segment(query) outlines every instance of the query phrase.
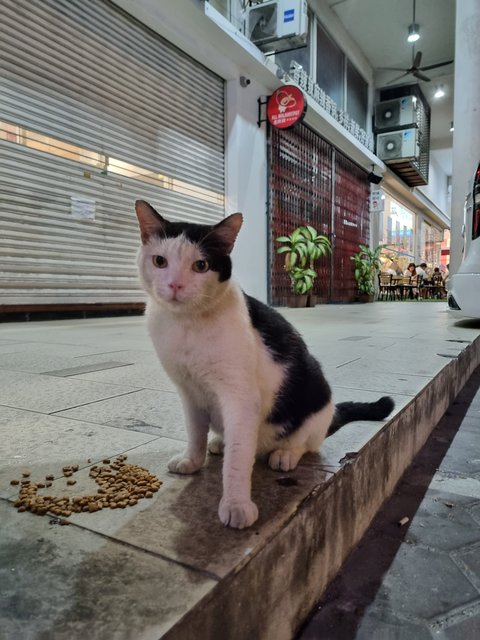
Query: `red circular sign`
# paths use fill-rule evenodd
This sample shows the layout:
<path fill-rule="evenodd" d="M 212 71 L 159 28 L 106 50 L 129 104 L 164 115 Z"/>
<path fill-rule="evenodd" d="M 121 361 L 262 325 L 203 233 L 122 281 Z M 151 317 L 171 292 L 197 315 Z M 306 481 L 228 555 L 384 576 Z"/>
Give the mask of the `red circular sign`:
<path fill-rule="evenodd" d="M 277 128 L 284 129 L 291 127 L 303 119 L 307 108 L 307 104 L 303 92 L 297 87 L 293 85 L 284 85 L 276 90 L 269 98 L 267 104 L 267 118 L 271 125 Z"/>

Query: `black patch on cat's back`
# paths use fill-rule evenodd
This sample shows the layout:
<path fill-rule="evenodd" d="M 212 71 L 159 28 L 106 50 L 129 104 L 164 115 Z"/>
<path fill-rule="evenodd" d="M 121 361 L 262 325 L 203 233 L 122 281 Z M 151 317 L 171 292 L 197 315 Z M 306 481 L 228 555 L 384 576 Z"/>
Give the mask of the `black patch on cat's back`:
<path fill-rule="evenodd" d="M 272 354 L 275 361 L 282 362 L 289 358 L 299 345 L 299 342 L 306 350 L 306 347 L 300 335 L 286 319 L 282 315 L 272 308 L 256 299 L 244 293 L 251 321 L 253 326 L 260 334 L 264 343 Z"/>
<path fill-rule="evenodd" d="M 232 264 L 230 256 L 227 254 L 225 245 L 218 236 L 213 231 L 213 226 L 182 222 L 169 222 L 164 229 L 164 233 L 161 237 L 174 238 L 183 234 L 187 240 L 198 246 L 204 257 L 208 262 L 212 271 L 218 272 L 220 282 L 230 279 L 232 271 Z"/>
<path fill-rule="evenodd" d="M 288 436 L 300 427 L 309 416 L 325 407 L 331 400 L 331 389 L 323 374 L 320 364 L 309 352 L 301 336 L 285 318 L 275 310 L 252 297 L 244 294 L 252 325 L 259 333 L 263 342 L 272 355 L 274 361 L 284 364 L 286 371 L 285 378 L 276 398 L 271 412 L 267 419 L 272 424 L 281 427 L 280 436 Z"/>

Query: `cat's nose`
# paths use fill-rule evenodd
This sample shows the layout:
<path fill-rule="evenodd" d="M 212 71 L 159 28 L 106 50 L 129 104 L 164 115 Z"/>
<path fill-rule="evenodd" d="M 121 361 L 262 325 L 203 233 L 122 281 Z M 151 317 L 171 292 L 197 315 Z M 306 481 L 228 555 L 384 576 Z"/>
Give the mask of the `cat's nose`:
<path fill-rule="evenodd" d="M 184 285 L 178 282 L 175 281 L 168 284 L 169 288 L 173 290 L 174 293 L 184 288 Z"/>

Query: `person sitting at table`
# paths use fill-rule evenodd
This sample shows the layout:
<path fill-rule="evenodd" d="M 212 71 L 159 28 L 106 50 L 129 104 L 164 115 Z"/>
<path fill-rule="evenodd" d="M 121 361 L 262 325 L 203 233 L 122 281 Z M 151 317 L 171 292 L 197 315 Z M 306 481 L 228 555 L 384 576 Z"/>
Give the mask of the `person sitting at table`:
<path fill-rule="evenodd" d="M 395 258 L 388 257 L 389 263 L 385 262 L 381 271 L 382 274 L 391 275 L 395 277 L 402 275 L 402 271 L 398 264 L 394 259 Z"/>
<path fill-rule="evenodd" d="M 397 276 L 402 276 L 403 274 L 403 272 L 399 264 L 394 260 L 392 260 L 390 267 L 390 268 L 392 271 L 392 275 Z"/>
<path fill-rule="evenodd" d="M 431 283 L 434 287 L 434 293 L 435 297 L 439 298 L 443 298 L 445 295 L 445 290 L 443 277 L 438 267 L 435 267 L 431 279 Z"/>
<path fill-rule="evenodd" d="M 416 266 L 416 275 L 418 276 L 422 276 L 423 282 L 426 284 L 429 278 L 427 271 L 427 264 L 423 262 L 420 265 Z"/>
<path fill-rule="evenodd" d="M 417 279 L 416 272 L 415 263 L 409 263 L 407 267 L 403 273 L 404 277 L 409 278 L 411 283 L 409 287 L 408 285 L 406 290 L 407 290 L 409 295 L 409 299 L 418 298 L 418 288 L 416 287 L 416 277 Z M 406 284 L 403 284 L 404 289 Z"/>
<path fill-rule="evenodd" d="M 417 270 L 415 264 L 416 263 L 409 263 L 408 267 L 404 272 L 404 277 L 411 277 L 411 283 L 414 285 L 411 291 L 411 295 L 410 297 L 418 299 L 422 299 L 424 293 L 422 289 L 418 287 L 419 280 L 422 280 L 420 274 L 417 274 Z"/>
<path fill-rule="evenodd" d="M 421 275 L 421 286 L 419 290 L 419 293 L 422 298 L 426 297 L 427 290 L 424 285 L 429 285 L 430 283 L 429 276 L 427 270 L 427 264 L 423 262 L 420 265 L 416 266 L 416 270 L 417 280 Z"/>

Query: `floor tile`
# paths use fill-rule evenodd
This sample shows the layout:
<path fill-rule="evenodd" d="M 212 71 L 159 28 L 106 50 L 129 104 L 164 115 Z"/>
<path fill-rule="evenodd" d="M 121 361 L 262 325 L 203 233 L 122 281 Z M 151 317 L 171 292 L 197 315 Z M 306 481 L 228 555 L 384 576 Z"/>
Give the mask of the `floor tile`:
<path fill-rule="evenodd" d="M 185 423 L 180 399 L 176 393 L 146 389 L 141 389 L 126 395 L 83 405 L 72 409 L 60 412 L 56 415 L 102 424 L 128 430 L 139 431 L 159 436 L 165 436 L 182 440 L 186 440 Z"/>
<path fill-rule="evenodd" d="M 75 526 L 62 526 L 51 524 L 49 518 L 36 516 L 28 513 L 19 514 L 8 504 L 0 500 L 0 581 L 2 593 L 0 600 L 0 636 L 6 640 L 23 640 L 88 638 L 88 640 L 104 640 L 108 638 L 131 638 L 137 640 L 157 640 L 215 585 L 215 581 L 205 575 Z"/>
<path fill-rule="evenodd" d="M 74 464 L 86 467 L 89 459 L 94 463 L 107 457 L 122 453 L 141 444 L 151 441 L 155 436 L 53 416 L 49 416 L 28 411 L 1 407 L 0 412 L 0 440 L 2 444 L 0 451 L 0 495 L 5 497 L 17 494 L 17 489 L 9 484 L 12 479 L 19 479 L 22 471 L 31 471 L 31 480 L 42 481 L 49 472 L 61 477 L 63 466 Z"/>
<path fill-rule="evenodd" d="M 135 390 L 134 388 L 67 378 L 61 378 L 39 374 L 34 374 L 22 372 L 0 371 L 0 405 L 45 413 L 52 413 L 68 409 L 72 407 L 122 395 Z"/>

